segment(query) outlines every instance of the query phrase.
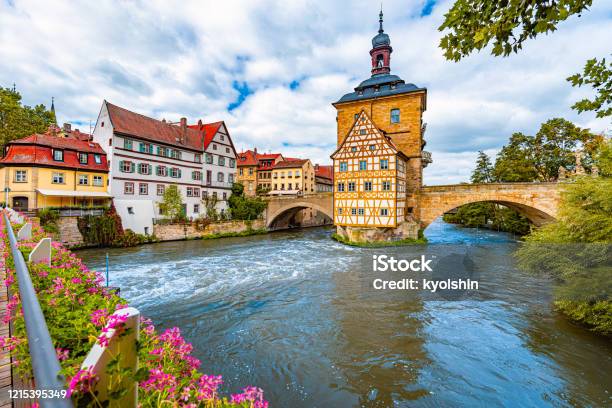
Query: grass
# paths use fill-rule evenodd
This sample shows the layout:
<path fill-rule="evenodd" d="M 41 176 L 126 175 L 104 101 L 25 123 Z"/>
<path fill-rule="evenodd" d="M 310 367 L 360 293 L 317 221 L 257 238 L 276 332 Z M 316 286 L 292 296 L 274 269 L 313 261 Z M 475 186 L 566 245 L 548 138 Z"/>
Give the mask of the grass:
<path fill-rule="evenodd" d="M 268 232 L 267 229 L 251 229 L 246 231 L 238 232 L 234 232 L 220 233 L 210 234 L 204 235 L 194 239 L 202 239 L 206 240 L 211 239 L 227 238 L 232 237 L 244 237 L 254 235 L 264 234 Z"/>
<path fill-rule="evenodd" d="M 370 248 L 390 247 L 397 246 L 414 245 L 425 244 L 428 242 L 426 238 L 422 236 L 416 239 L 406 239 L 394 241 L 387 241 L 365 242 L 357 242 L 351 241 L 340 235 L 334 232 L 331 237 L 331 238 L 341 243 L 348 245 L 357 247 Z"/>

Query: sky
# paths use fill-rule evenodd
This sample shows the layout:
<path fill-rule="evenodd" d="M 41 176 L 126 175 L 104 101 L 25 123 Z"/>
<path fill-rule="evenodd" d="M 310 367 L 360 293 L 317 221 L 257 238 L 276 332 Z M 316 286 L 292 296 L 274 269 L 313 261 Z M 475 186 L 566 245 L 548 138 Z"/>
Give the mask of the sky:
<path fill-rule="evenodd" d="M 12 87 L 14 82 L 26 105 L 49 104 L 53 96 L 59 124 L 68 122 L 86 132 L 94 124 L 103 100 L 152 117 L 174 121 L 187 116 L 188 122 L 225 120 L 237 150 L 257 147 L 259 151 L 279 151 L 287 156 L 310 158 L 314 163 L 330 164 L 336 141 L 335 109 L 330 105 L 369 76 L 371 39 L 377 32 L 380 1 L 293 0 L 289 1 L 242 0 L 169 2 L 165 1 L 40 1 L 0 0 L 0 86 Z M 428 0 L 384 0 L 385 32 L 390 35 L 392 47 L 391 71 L 406 81 L 428 89 L 425 139 L 434 161 L 424 171 L 426 185 L 468 182 L 478 150 L 495 155 L 514 131 L 535 134 L 543 121 L 560 116 L 597 132 L 610 132 L 610 120 L 596 119 L 593 113 L 576 114 L 570 107 L 576 101 L 591 94 L 588 89 L 572 88 L 565 78 L 581 70 L 587 58 L 611 56 L 609 36 L 612 31 L 612 1 L 595 0 L 591 9 L 560 24 L 556 32 L 525 43 L 521 53 L 504 58 L 491 56 L 488 49 L 455 63 L 445 60 L 438 44 L 443 34 L 437 30 L 453 2 Z"/>

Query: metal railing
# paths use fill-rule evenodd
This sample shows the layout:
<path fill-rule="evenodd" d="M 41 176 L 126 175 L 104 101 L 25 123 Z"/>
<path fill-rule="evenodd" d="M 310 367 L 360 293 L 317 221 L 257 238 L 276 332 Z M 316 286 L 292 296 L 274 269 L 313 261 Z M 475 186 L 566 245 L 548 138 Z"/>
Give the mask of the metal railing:
<path fill-rule="evenodd" d="M 60 372 L 61 368 L 49 332 L 47 325 L 35 292 L 26 263 L 21 252 L 18 248 L 17 241 L 7 214 L 3 214 L 6 229 L 9 240 L 17 277 L 20 296 L 27 335 L 31 361 L 36 388 L 40 390 L 53 390 L 59 393 L 65 389 L 65 378 Z M 39 403 L 42 408 L 60 407 L 73 407 L 70 398 L 40 398 Z"/>

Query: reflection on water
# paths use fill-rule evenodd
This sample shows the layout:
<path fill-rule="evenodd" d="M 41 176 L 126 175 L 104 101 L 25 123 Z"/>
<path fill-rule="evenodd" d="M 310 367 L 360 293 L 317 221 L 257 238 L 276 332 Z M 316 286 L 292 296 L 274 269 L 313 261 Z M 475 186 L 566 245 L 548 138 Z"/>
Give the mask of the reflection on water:
<path fill-rule="evenodd" d="M 111 284 L 121 286 L 122 294 L 160 327 L 179 326 L 201 360 L 205 372 L 222 374 L 228 391 L 236 392 L 239 386 L 249 384 L 261 386 L 274 407 L 500 406 L 602 406 L 611 404 L 612 348 L 609 343 L 570 325 L 551 310 L 549 283 L 516 270 L 511 253 L 517 244 L 511 235 L 484 230 L 468 230 L 437 222 L 425 231 L 431 243 L 425 247 L 366 249 L 348 247 L 329 240 L 331 229 L 315 229 L 276 233 L 263 236 L 206 241 L 169 242 L 128 249 L 109 250 L 111 265 Z M 431 300 L 416 291 L 371 291 L 372 254 L 385 254 L 407 259 L 427 251 L 441 257 L 459 249 L 468 254 L 477 269 L 481 285 L 478 295 L 455 301 Z M 90 267 L 103 269 L 105 250 L 87 250 L 78 252 Z"/>

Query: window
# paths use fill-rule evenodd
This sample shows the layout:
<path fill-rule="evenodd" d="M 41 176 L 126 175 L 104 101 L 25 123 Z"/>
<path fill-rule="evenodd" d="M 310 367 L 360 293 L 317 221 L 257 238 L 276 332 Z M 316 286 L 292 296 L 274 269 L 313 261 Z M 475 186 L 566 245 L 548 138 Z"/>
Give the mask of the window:
<path fill-rule="evenodd" d="M 134 213 L 133 207 L 127 207 L 128 214 L 129 214 L 133 215 Z"/>
<path fill-rule="evenodd" d="M 120 161 L 120 170 L 123 172 L 130 173 L 134 172 L 134 168 L 135 166 L 133 162 L 127 161 Z"/>
<path fill-rule="evenodd" d="M 193 188 L 191 187 L 187 187 L 186 192 L 186 196 L 189 197 L 193 197 Z"/>
<path fill-rule="evenodd" d="M 220 140 L 223 141 L 224 141 L 224 135 L 218 135 L 220 136 Z"/>
<path fill-rule="evenodd" d="M 292 171 L 288 171 L 287 173 L 287 177 L 290 178 L 294 177 L 293 176 L 293 175 Z"/>
<path fill-rule="evenodd" d="M 201 155 L 199 154 L 195 154 L 194 157 L 194 162 L 199 163 L 201 163 Z"/>
<path fill-rule="evenodd" d="M 167 149 L 163 147 L 159 146 L 157 148 L 157 155 L 164 157 L 167 156 Z"/>
<path fill-rule="evenodd" d="M 344 192 L 344 187 L 345 187 L 344 183 L 338 183 L 337 186 L 337 191 L 340 192 Z"/>
<path fill-rule="evenodd" d="M 357 120 L 359 117 L 359 113 L 355 113 L 354 116 L 354 121 L 358 121 Z"/>
<path fill-rule="evenodd" d="M 138 166 L 138 173 L 142 174 L 147 175 L 151 174 L 151 165 L 150 165 L 146 163 L 139 163 Z"/>
<path fill-rule="evenodd" d="M 78 184 L 81 185 L 88 185 L 89 183 L 89 179 L 88 175 L 79 175 L 79 180 Z"/>
<path fill-rule="evenodd" d="M 357 209 L 355 208 L 351 208 L 351 215 L 356 215 L 357 213 Z"/>
<path fill-rule="evenodd" d="M 369 145 L 369 150 L 370 150 L 372 151 L 376 149 L 376 146 L 374 144 L 370 144 L 372 145 Z"/>
<path fill-rule="evenodd" d="M 124 139 L 124 148 L 130 150 L 132 150 L 133 146 L 133 144 L 132 140 L 126 139 Z"/>
<path fill-rule="evenodd" d="M 230 148 L 228 147 L 226 147 L 226 153 L 230 153 Z"/>
<path fill-rule="evenodd" d="M 345 170 L 346 172 L 348 167 L 347 162 L 340 162 L 339 167 L 339 171 L 344 172 Z"/>
<path fill-rule="evenodd" d="M 385 170 L 389 168 L 389 164 L 388 159 L 381 159 L 380 162 L 380 168 L 381 170 Z"/>
<path fill-rule="evenodd" d="M 218 172 L 217 177 L 217 181 L 220 182 L 224 182 L 224 174 L 222 172 Z"/>
<path fill-rule="evenodd" d="M 215 144 L 213 144 L 213 150 L 217 150 L 217 145 Z"/>
<path fill-rule="evenodd" d="M 249 168 L 249 175 L 253 175 L 254 169 L 253 168 Z"/>
<path fill-rule="evenodd" d="M 364 184 L 364 191 L 372 191 L 372 182 L 370 181 L 365 181 Z"/>
<path fill-rule="evenodd" d="M 236 163 L 235 159 L 230 159 L 229 162 L 229 166 L 230 168 L 234 168 L 236 167 Z"/>
<path fill-rule="evenodd" d="M 359 208 L 358 211 L 358 215 L 363 216 L 364 214 L 364 210 L 363 208 Z"/>
<path fill-rule="evenodd" d="M 139 194 L 142 195 L 148 195 L 148 183 L 139 183 Z"/>
<path fill-rule="evenodd" d="M 391 182 L 389 181 L 382 181 L 382 190 L 385 191 L 390 191 L 391 189 Z"/>
<path fill-rule="evenodd" d="M 348 182 L 348 191 L 350 192 L 354 192 L 355 190 L 355 182 Z"/>
<path fill-rule="evenodd" d="M 239 175 L 242 176 L 243 176 L 243 168 L 239 168 Z"/>
<path fill-rule="evenodd" d="M 143 142 L 140 142 L 139 145 L 139 151 L 143 153 L 148 153 L 149 149 L 148 144 Z"/>
<path fill-rule="evenodd" d="M 219 166 L 224 166 L 225 164 L 225 157 L 221 156 L 218 157 L 218 162 Z"/>
<path fill-rule="evenodd" d="M 213 162 L 213 155 L 209 153 L 206 153 L 206 163 L 208 164 L 212 164 Z"/>
<path fill-rule="evenodd" d="M 227 193 L 225 192 L 223 192 L 223 199 L 224 201 L 227 200 Z"/>
<path fill-rule="evenodd" d="M 64 184 L 65 182 L 65 177 L 64 173 L 58 172 L 54 172 L 52 175 L 52 183 L 55 184 Z"/>
<path fill-rule="evenodd" d="M 156 175 L 159 176 L 167 176 L 167 167 L 165 166 L 158 166 L 160 165 L 156 166 Z"/>
<path fill-rule="evenodd" d="M 230 183 L 234 183 L 234 174 L 229 174 L 228 177 L 228 182 Z"/>
<path fill-rule="evenodd" d="M 174 178 L 180 178 L 182 174 L 181 170 L 178 168 L 173 167 L 173 168 L 170 169 L 170 176 Z"/>
<path fill-rule="evenodd" d="M 14 181 L 15 182 L 27 182 L 27 171 L 25 170 L 17 170 L 16 172 L 15 170 Z"/>
<path fill-rule="evenodd" d="M 78 154 L 79 158 L 79 162 L 82 164 L 87 164 L 88 162 L 88 154 L 86 153 L 79 152 Z"/>
<path fill-rule="evenodd" d="M 195 180 L 201 180 L 202 178 L 202 172 L 198 171 L 192 171 L 192 179 Z"/>
<path fill-rule="evenodd" d="M 338 215 L 342 215 L 343 210 L 342 208 L 338 208 L 337 211 Z"/>
<path fill-rule="evenodd" d="M 181 155 L 182 155 L 181 151 L 174 149 L 169 149 L 170 157 L 176 159 L 181 159 Z"/>
<path fill-rule="evenodd" d="M 365 135 L 366 133 L 366 129 L 360 129 L 360 130 L 359 134 L 361 135 Z"/>
<path fill-rule="evenodd" d="M 134 183 L 132 182 L 125 182 L 124 185 L 124 194 L 130 195 L 134 194 Z"/>
<path fill-rule="evenodd" d="M 351 152 L 356 152 L 357 151 L 357 147 L 353 146 L 352 148 L 351 146 Z"/>
<path fill-rule="evenodd" d="M 296 178 L 301 176 L 300 175 L 300 174 L 299 170 L 296 170 L 295 172 L 295 176 Z"/>
<path fill-rule="evenodd" d="M 206 200 L 207 198 L 208 200 L 208 191 L 203 191 L 202 194 L 202 198 Z"/>
<path fill-rule="evenodd" d="M 367 170 L 367 161 L 363 160 L 361 161 L 359 161 L 359 169 L 360 171 L 364 171 Z"/>
<path fill-rule="evenodd" d="M 158 196 L 162 196 L 165 192 L 165 185 L 161 184 L 157 184 L 157 194 Z"/>
<path fill-rule="evenodd" d="M 55 149 L 53 149 L 53 159 L 56 161 L 63 161 L 64 159 L 63 150 Z"/>
<path fill-rule="evenodd" d="M 93 179 L 93 186 L 103 186 L 103 177 L 101 176 L 95 176 L 94 174 Z"/>
<path fill-rule="evenodd" d="M 194 197 L 199 197 L 200 195 L 200 189 L 195 187 L 193 189 L 193 193 Z"/>
<path fill-rule="evenodd" d="M 292 187 L 292 183 L 288 183 L 288 190 L 292 190 L 293 188 Z"/>
<path fill-rule="evenodd" d="M 199 204 L 194 204 L 193 208 L 193 212 L 197 214 L 198 212 L 199 214 Z"/>
<path fill-rule="evenodd" d="M 388 209 L 386 208 L 381 208 L 380 211 L 380 216 L 388 216 Z"/>
<path fill-rule="evenodd" d="M 400 121 L 400 110 L 398 109 L 391 109 L 390 114 L 390 119 L 391 123 L 399 123 Z"/>
<path fill-rule="evenodd" d="M 96 164 L 101 164 L 101 155 L 99 154 L 94 154 L 94 160 Z"/>

